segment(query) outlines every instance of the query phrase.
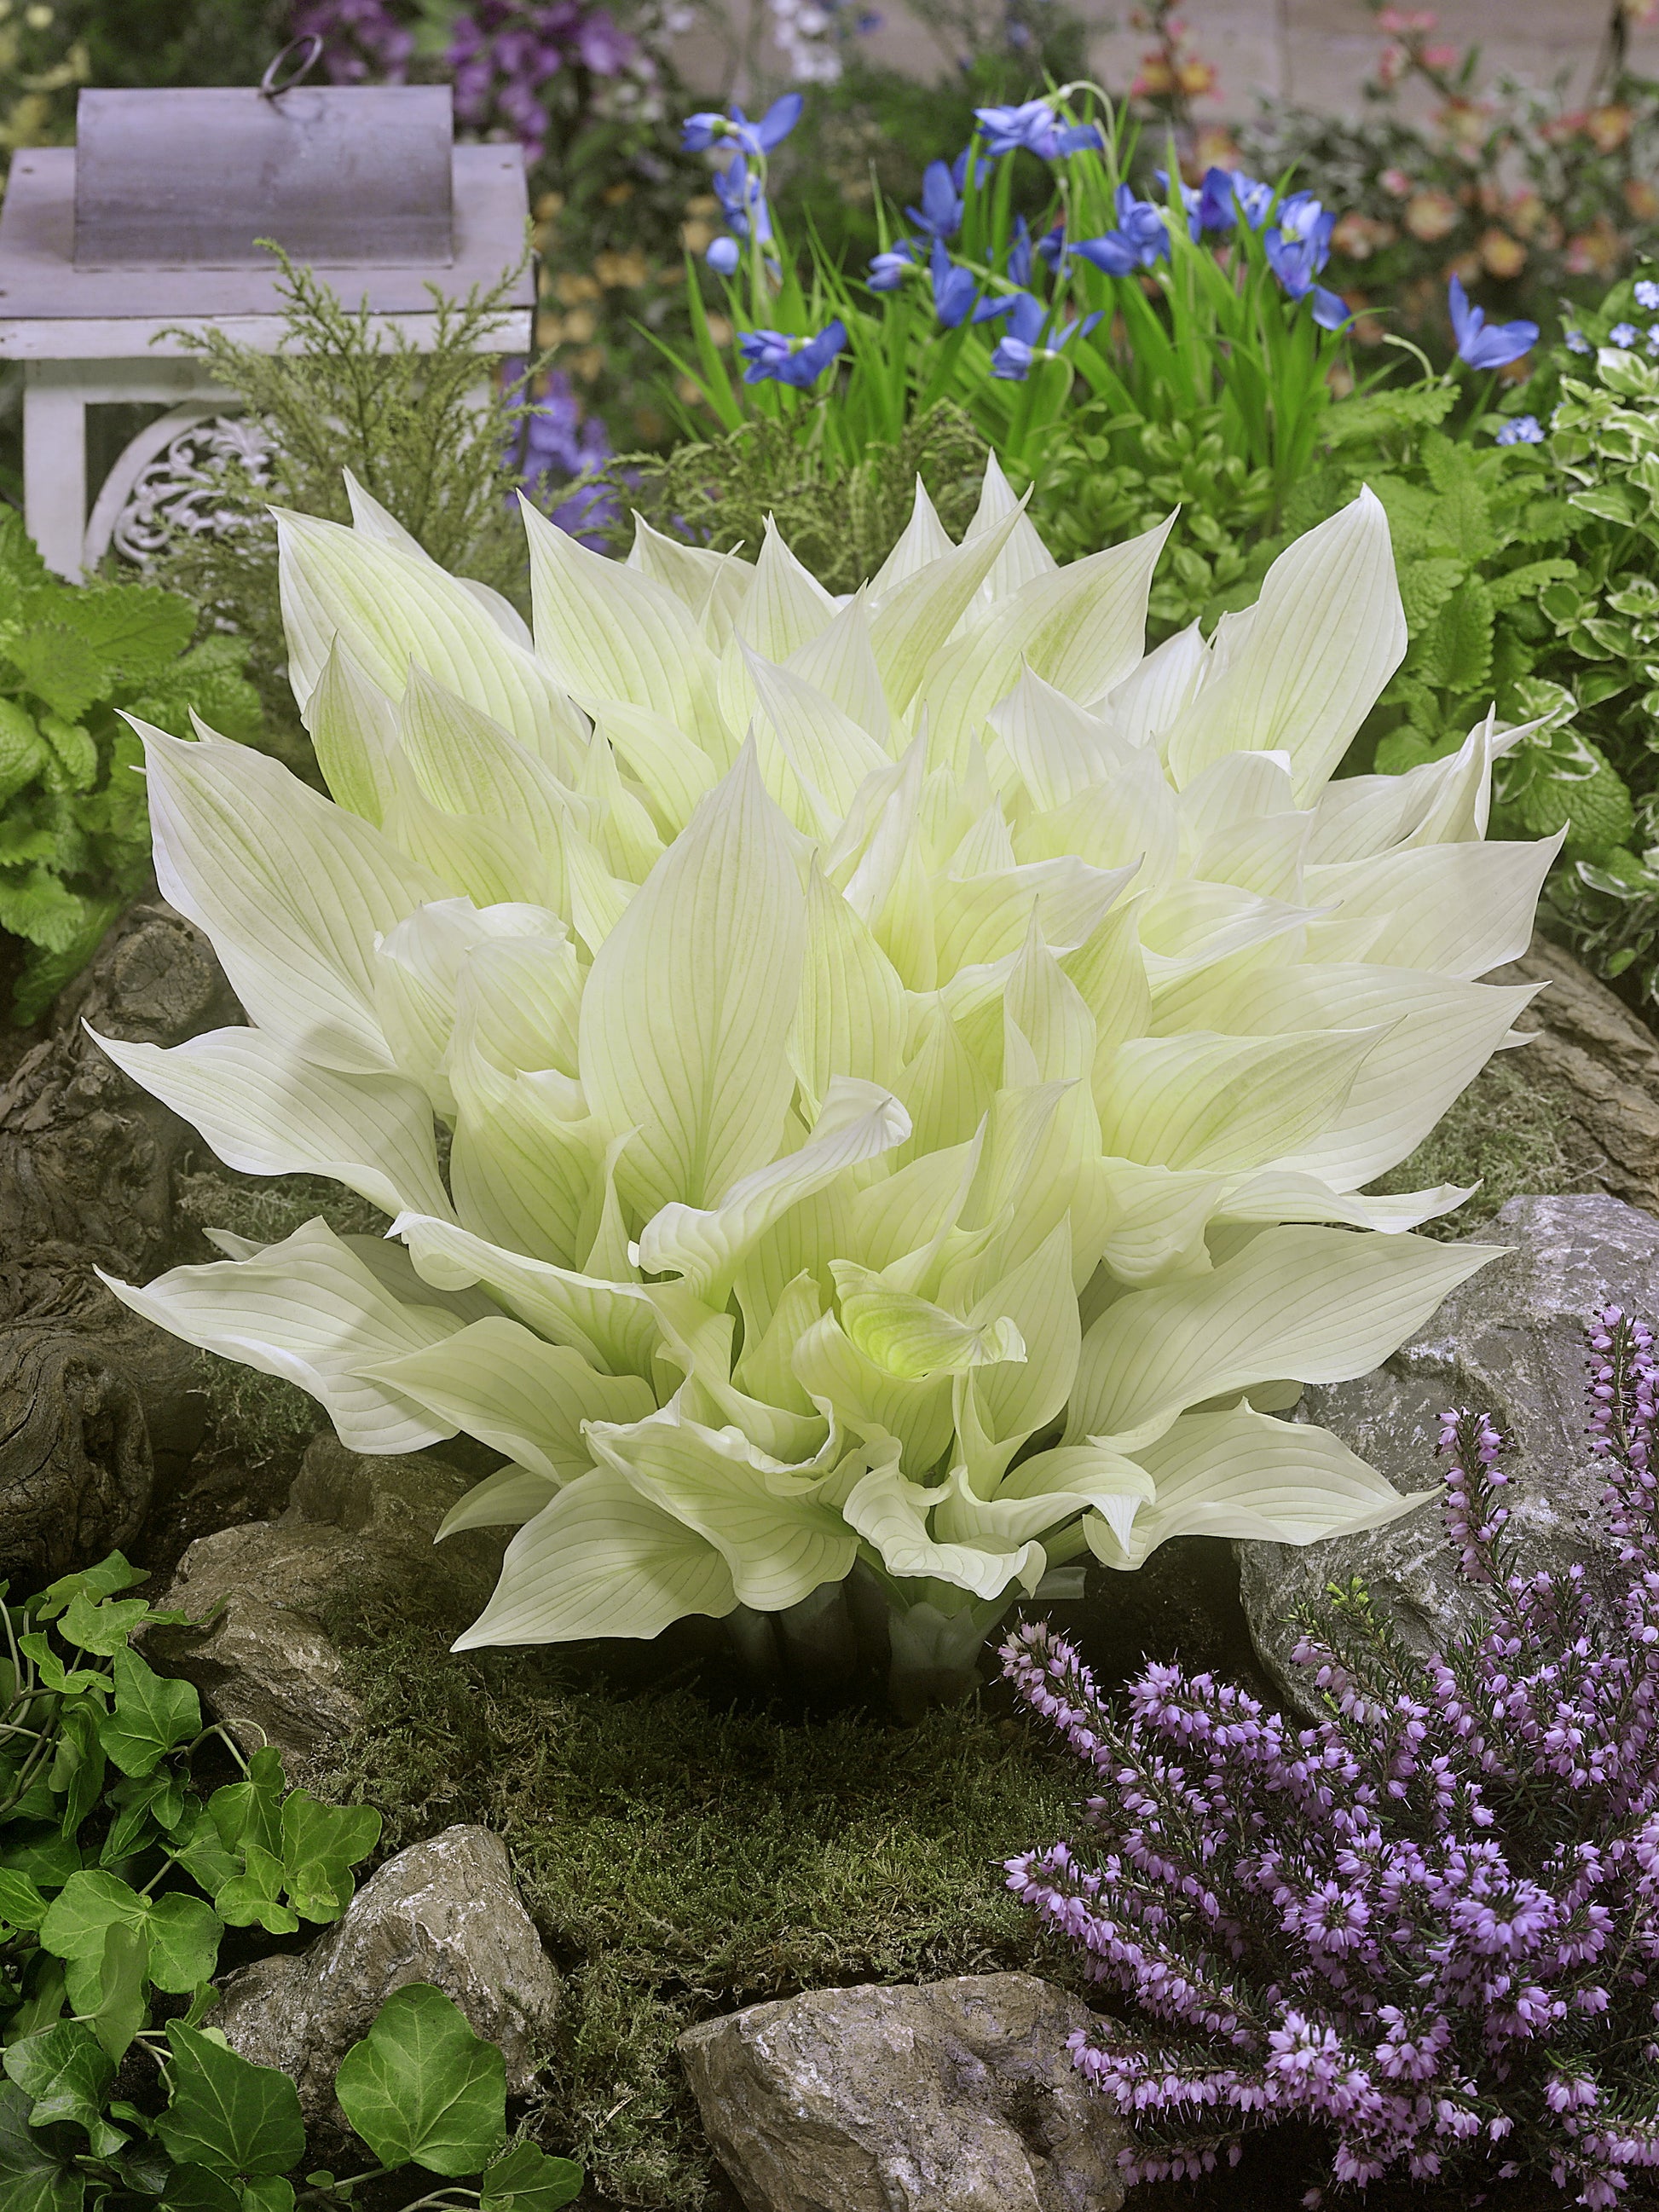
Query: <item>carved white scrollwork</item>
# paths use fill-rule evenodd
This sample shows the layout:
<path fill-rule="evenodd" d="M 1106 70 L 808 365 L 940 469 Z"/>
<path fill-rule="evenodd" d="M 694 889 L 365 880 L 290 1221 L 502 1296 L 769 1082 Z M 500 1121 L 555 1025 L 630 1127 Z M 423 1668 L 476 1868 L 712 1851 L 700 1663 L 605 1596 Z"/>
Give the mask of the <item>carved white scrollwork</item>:
<path fill-rule="evenodd" d="M 246 417 L 199 402 L 173 409 L 128 444 L 101 488 L 88 522 L 82 560 L 90 571 L 110 549 L 125 562 L 143 568 L 173 535 L 222 536 L 244 525 L 246 516 L 227 501 L 224 477 L 226 464 L 239 463 L 257 485 L 269 483 L 270 443 L 259 427 Z"/>

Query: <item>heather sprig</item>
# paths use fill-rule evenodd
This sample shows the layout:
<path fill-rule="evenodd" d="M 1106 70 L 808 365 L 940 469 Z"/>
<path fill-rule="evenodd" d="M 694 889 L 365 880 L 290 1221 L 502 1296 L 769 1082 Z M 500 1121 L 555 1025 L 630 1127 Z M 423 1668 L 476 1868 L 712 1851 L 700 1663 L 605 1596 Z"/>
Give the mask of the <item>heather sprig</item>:
<path fill-rule="evenodd" d="M 1328 2180 L 1359 2188 L 1384 2176 L 1468 2183 L 1532 2176 L 1603 2208 L 1659 2160 L 1659 1514 L 1649 1460 L 1657 1379 L 1651 1331 L 1607 1306 L 1589 1328 L 1590 1435 L 1608 1475 L 1604 1502 L 1629 1578 L 1613 1590 L 1584 1567 L 1528 1571 L 1510 1547 L 1501 1437 L 1485 1416 L 1449 1413 L 1443 1426 L 1447 1535 L 1483 1613 L 1443 1654 L 1419 1659 L 1391 1636 L 1358 1584 L 1304 1620 L 1296 1656 L 1324 1699 L 1326 1717 L 1303 1729 L 1235 1686 L 1171 1665 L 1150 1665 L 1118 1705 L 1107 1703 L 1073 1648 L 1041 1623 L 1023 1626 L 1004 1648 L 1006 1669 L 1027 1705 L 1054 1726 L 1096 1776 L 1087 1838 L 1008 1861 L 1009 1887 L 1086 1954 L 1092 1977 L 1131 1999 L 1145 2019 L 1133 2030 L 1109 2018 L 1072 2039 L 1074 2063 L 1137 2126 L 1127 2179 L 1192 2176 L 1239 2156 L 1245 2130 L 1291 2118 L 1325 2124 L 1334 2139 Z"/>

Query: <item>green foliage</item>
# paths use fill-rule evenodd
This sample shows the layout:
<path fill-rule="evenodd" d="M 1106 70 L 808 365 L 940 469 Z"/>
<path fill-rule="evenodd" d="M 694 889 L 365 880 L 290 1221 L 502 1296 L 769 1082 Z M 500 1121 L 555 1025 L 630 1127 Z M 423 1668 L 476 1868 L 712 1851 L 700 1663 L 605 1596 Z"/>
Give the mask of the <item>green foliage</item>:
<path fill-rule="evenodd" d="M 365 1708 L 362 1727 L 319 1787 L 380 1806 L 396 1848 L 453 1820 L 482 1820 L 507 1840 L 528 1904 L 568 1974 L 545 2127 L 587 2166 L 605 2194 L 629 2204 L 688 2212 L 708 2200 L 708 2153 L 672 2048 L 675 2035 L 699 2018 L 817 1985 L 1030 1966 L 1030 1934 L 1001 1885 L 997 1865 L 1021 1833 L 1046 1830 L 1068 1801 L 1066 1778 L 1018 1729 L 1000 1731 L 973 1707 L 932 1712 L 912 1729 L 856 1714 L 824 1717 L 715 1709 L 684 1687 L 629 1692 L 582 1678 L 574 1662 L 517 1653 L 449 1655 L 443 1638 L 404 1623 L 376 1621 L 344 1644 L 349 1676 Z"/>
<path fill-rule="evenodd" d="M 579 2192 L 581 2170 L 522 2141 L 507 2147 L 503 2060 L 440 1990 L 422 1984 L 398 1990 L 339 2067 L 336 2089 L 348 2119 L 380 2164 L 362 2174 L 293 2176 L 305 2164 L 306 2135 L 296 2090 L 287 2075 L 241 2058 L 211 2025 L 212 1979 L 227 1928 L 258 1926 L 276 1936 L 337 1918 L 353 1895 L 353 1869 L 377 1844 L 380 1816 L 361 1804 L 337 1808 L 287 1785 L 275 1751 L 256 1752 L 240 1778 L 203 1795 L 193 1761 L 222 1732 L 204 1728 L 195 1688 L 155 1673 L 131 1646 L 136 1634 L 185 1620 L 124 1594 L 144 1578 L 116 1553 L 94 1569 L 65 1577 L 23 1605 L 0 1604 L 0 2199 L 7 2212 L 77 2212 L 159 2200 L 166 2212 L 293 2212 L 295 2204 L 349 2206 L 362 2183 L 410 2166 L 446 2179 L 445 2206 L 491 2212 L 553 2212 Z"/>
<path fill-rule="evenodd" d="M 441 565 L 522 597 L 522 533 L 514 513 L 505 449 L 522 410 L 499 381 L 484 385 L 492 357 L 488 335 L 501 327 L 517 271 L 458 301 L 434 293 L 434 328 L 428 343 L 379 331 L 366 301 L 350 307 L 325 283 L 275 249 L 286 327 L 282 351 L 268 352 L 241 344 L 215 327 L 191 339 L 216 382 L 238 396 L 269 452 L 265 461 L 227 459 L 217 474 L 215 504 L 237 525 L 219 537 L 178 533 L 151 572 L 244 641 L 278 751 L 289 764 L 309 774 L 310 752 L 287 678 L 272 505 L 348 521 L 347 470 Z"/>
<path fill-rule="evenodd" d="M 609 465 L 599 478 L 619 495 L 613 550 L 621 553 L 632 540 L 635 512 L 659 530 L 724 550 L 742 550 L 756 558 L 770 516 L 795 553 L 830 592 L 849 592 L 881 566 L 910 518 L 915 480 L 920 474 L 947 530 L 959 538 L 977 505 L 988 448 L 962 411 L 943 404 L 906 426 L 895 445 L 871 445 L 854 459 L 832 443 L 800 441 L 790 425 L 764 418 L 741 424 L 712 441 L 680 446 L 665 456 L 625 454 Z"/>
<path fill-rule="evenodd" d="M 191 707 L 216 720 L 227 735 L 247 740 L 258 734 L 258 701 L 241 675 L 241 648 L 224 635 L 192 646 L 198 619 L 188 600 L 145 584 L 68 585 L 47 570 L 13 509 L 0 510 L 0 928 L 28 947 L 10 1012 L 15 1022 L 30 1022 L 82 966 L 148 872 L 149 838 L 137 740 L 120 717 L 126 713 L 187 736 Z"/>

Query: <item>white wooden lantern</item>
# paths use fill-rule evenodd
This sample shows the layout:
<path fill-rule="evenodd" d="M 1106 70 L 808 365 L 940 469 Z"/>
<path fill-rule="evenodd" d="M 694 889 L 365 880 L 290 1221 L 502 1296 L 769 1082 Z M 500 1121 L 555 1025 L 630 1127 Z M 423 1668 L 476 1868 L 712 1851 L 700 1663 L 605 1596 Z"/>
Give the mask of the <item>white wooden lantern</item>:
<path fill-rule="evenodd" d="M 24 149 L 15 157 L 0 217 L 0 357 L 22 362 L 25 519 L 32 538 L 55 571 L 76 578 L 111 549 L 139 561 L 168 526 L 211 528 L 211 462 L 229 447 L 258 459 L 258 443 L 180 336 L 216 326 L 240 343 L 275 352 L 286 331 L 274 260 L 255 240 L 272 238 L 333 286 L 349 307 L 367 300 L 378 330 L 428 343 L 436 323 L 430 286 L 452 297 L 495 285 L 524 258 L 528 213 L 523 155 L 516 146 L 455 143 L 448 87 L 343 88 L 272 83 L 276 64 L 261 88 L 81 92 L 76 147 Z M 152 415 L 106 468 L 88 468 L 90 410 L 142 408 Z M 526 268 L 495 325 L 480 333 L 480 352 L 526 351 L 534 280 Z"/>

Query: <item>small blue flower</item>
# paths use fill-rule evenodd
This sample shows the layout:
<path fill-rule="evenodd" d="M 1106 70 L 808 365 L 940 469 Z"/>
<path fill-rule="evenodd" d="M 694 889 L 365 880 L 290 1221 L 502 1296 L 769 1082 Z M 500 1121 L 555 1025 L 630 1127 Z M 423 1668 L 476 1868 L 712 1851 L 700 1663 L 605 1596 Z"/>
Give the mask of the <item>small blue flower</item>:
<path fill-rule="evenodd" d="M 743 380 L 750 384 L 773 380 L 803 390 L 815 382 L 839 356 L 847 343 L 847 331 L 838 319 L 812 337 L 805 340 L 773 330 L 763 329 L 739 336 L 738 349 L 746 362 Z"/>
<path fill-rule="evenodd" d="M 1202 216 L 1203 195 L 1200 189 L 1189 186 L 1177 180 L 1178 189 L 1182 207 L 1187 216 L 1189 237 L 1196 244 L 1203 228 Z M 1168 171 L 1160 169 L 1154 172 L 1156 180 L 1167 198 L 1170 189 L 1170 179 Z"/>
<path fill-rule="evenodd" d="M 871 289 L 880 292 L 896 290 L 908 276 L 919 273 L 915 243 L 908 240 L 901 240 L 897 245 L 872 258 L 866 281 Z"/>
<path fill-rule="evenodd" d="M 1060 272 L 1066 253 L 1066 240 L 1063 222 L 1056 222 L 1036 243 L 1035 251 L 1050 270 L 1057 275 Z"/>
<path fill-rule="evenodd" d="M 1592 353 L 1595 349 L 1583 331 L 1571 327 L 1565 333 L 1565 342 L 1569 350 L 1577 355 L 1587 356 Z"/>
<path fill-rule="evenodd" d="M 757 122 L 750 123 L 741 108 L 733 105 L 729 115 L 708 111 L 700 112 L 684 120 L 682 149 L 693 152 L 705 151 L 716 143 L 731 140 L 744 154 L 760 158 L 784 139 L 797 124 L 804 106 L 803 95 L 793 92 L 778 100 Z"/>
<path fill-rule="evenodd" d="M 1024 380 L 1036 362 L 1055 358 L 1073 337 L 1088 334 L 1103 319 L 1097 312 L 1050 335 L 1048 343 L 1042 343 L 1051 310 L 1029 293 L 1020 293 L 1006 304 L 1011 307 L 1009 331 L 999 342 L 992 357 L 992 374 L 1006 380 Z"/>
<path fill-rule="evenodd" d="M 737 239 L 726 234 L 713 240 L 708 248 L 705 257 L 708 265 L 721 276 L 729 276 L 734 274 L 740 264 L 742 255 L 742 249 Z"/>
<path fill-rule="evenodd" d="M 1230 172 L 1213 167 L 1206 171 L 1200 192 L 1199 220 L 1203 229 L 1229 229 L 1240 216 L 1254 229 L 1261 229 L 1272 211 L 1275 198 L 1274 188 L 1239 171 Z"/>
<path fill-rule="evenodd" d="M 1539 334 L 1538 325 L 1523 319 L 1487 327 L 1483 309 L 1470 307 L 1462 281 L 1454 275 L 1449 286 L 1449 307 L 1456 341 L 1457 358 L 1475 369 L 1491 370 L 1499 368 L 1523 356 L 1535 343 Z"/>
<path fill-rule="evenodd" d="M 1022 289 L 1029 288 L 1033 250 L 1026 218 L 1022 215 L 1017 217 L 1006 253 L 1006 271 L 1011 281 Z"/>
<path fill-rule="evenodd" d="M 1137 200 L 1128 185 L 1119 185 L 1115 199 L 1120 228 L 1099 239 L 1078 242 L 1071 250 L 1109 274 L 1121 277 L 1169 255 L 1170 239 L 1163 212 L 1154 202 Z"/>
<path fill-rule="evenodd" d="M 1267 261 L 1289 297 L 1296 301 L 1312 295 L 1314 319 L 1322 328 L 1334 331 L 1351 320 L 1352 312 L 1340 295 L 1316 283 L 1316 276 L 1328 258 L 1316 237 L 1286 239 L 1276 227 L 1265 233 L 1263 245 Z"/>
<path fill-rule="evenodd" d="M 715 171 L 710 181 L 727 226 L 738 239 L 748 239 L 752 223 L 756 236 L 764 244 L 773 237 L 769 210 L 758 176 L 750 174 L 747 156 L 739 155 L 722 169 Z"/>
<path fill-rule="evenodd" d="M 1634 287 L 1634 295 L 1637 304 L 1648 312 L 1659 311 L 1659 283 L 1649 279 L 1638 280 Z"/>
<path fill-rule="evenodd" d="M 994 158 L 1021 149 L 1028 149 L 1047 161 L 1084 149 L 1103 149 L 1104 140 L 1097 125 L 1062 125 L 1048 100 L 1035 100 L 1016 106 L 990 106 L 975 109 L 975 116 L 985 131 L 985 151 Z"/>
<path fill-rule="evenodd" d="M 1501 447 L 1510 447 L 1518 444 L 1537 445 L 1543 442 L 1546 434 L 1536 417 L 1531 415 L 1523 415 L 1506 422 L 1496 434 L 1495 442 Z"/>
<path fill-rule="evenodd" d="M 1616 348 L 1626 349 L 1634 344 L 1638 334 L 1635 326 L 1628 322 L 1620 322 L 1613 326 L 1608 333 L 1608 343 Z"/>
<path fill-rule="evenodd" d="M 1335 222 L 1335 216 L 1325 210 L 1317 198 L 1310 192 L 1302 191 L 1284 201 L 1279 209 L 1276 227 L 1284 238 L 1310 245 L 1316 255 L 1316 268 L 1322 270 L 1329 257 L 1329 246 Z"/>
<path fill-rule="evenodd" d="M 934 240 L 930 268 L 936 315 L 941 325 L 948 330 L 958 327 L 968 319 L 976 325 L 1007 312 L 1012 304 L 1012 295 L 979 297 L 979 284 L 971 270 L 951 263 L 941 240 Z"/>
<path fill-rule="evenodd" d="M 950 167 L 941 159 L 930 162 L 924 173 L 921 209 L 909 208 L 905 211 L 921 230 L 938 241 L 956 236 L 963 220 L 963 203 Z"/>

